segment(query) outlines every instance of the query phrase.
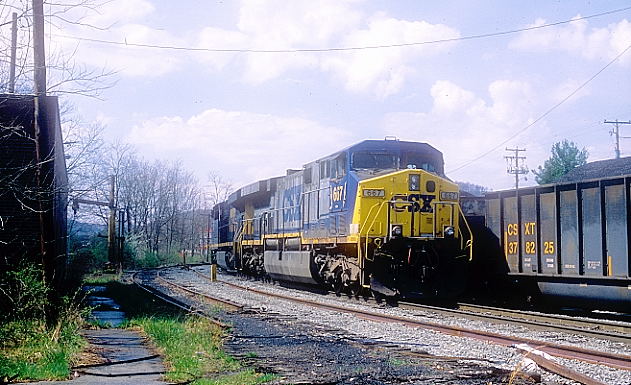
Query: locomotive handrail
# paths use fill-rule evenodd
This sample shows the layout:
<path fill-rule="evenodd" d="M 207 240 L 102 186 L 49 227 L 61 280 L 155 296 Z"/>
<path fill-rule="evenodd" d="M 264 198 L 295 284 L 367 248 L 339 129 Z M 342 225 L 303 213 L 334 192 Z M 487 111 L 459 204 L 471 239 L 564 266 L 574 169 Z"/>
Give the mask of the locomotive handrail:
<path fill-rule="evenodd" d="M 361 226 L 359 230 L 359 237 L 361 241 L 362 231 L 365 227 L 366 223 L 370 217 L 371 214 L 375 207 L 379 206 L 379 210 L 377 212 L 374 216 L 372 221 L 369 227 L 367 228 L 371 229 L 374 224 L 376 219 L 382 208 L 384 204 L 388 203 L 389 205 L 390 201 L 382 201 L 384 202 L 377 203 L 372 206 L 369 211 L 364 222 Z M 365 246 L 365 259 L 371 261 L 373 261 L 373 259 L 368 258 L 368 230 L 365 235 L 366 235 Z"/>
<path fill-rule="evenodd" d="M 461 216 L 469 234 L 469 238 L 463 246 L 464 237 L 464 233 L 462 231 L 461 226 L 458 226 L 458 230 L 461 235 L 460 240 L 461 238 L 461 248 L 469 248 L 469 261 L 472 261 L 473 257 L 473 244 L 474 238 L 473 233 L 461 207 L 459 203 L 456 205 L 459 215 L 459 219 Z"/>

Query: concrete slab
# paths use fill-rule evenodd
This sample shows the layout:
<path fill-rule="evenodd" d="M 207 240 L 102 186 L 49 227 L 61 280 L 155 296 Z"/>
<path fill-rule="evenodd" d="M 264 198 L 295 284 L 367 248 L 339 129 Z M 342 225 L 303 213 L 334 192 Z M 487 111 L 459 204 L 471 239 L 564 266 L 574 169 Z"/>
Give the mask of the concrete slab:
<path fill-rule="evenodd" d="M 102 329 L 100 330 L 86 330 L 82 333 L 90 343 L 96 348 L 107 363 L 134 360 L 138 361 L 109 365 L 99 364 L 82 367 L 76 370 L 79 377 L 66 381 L 48 381 L 34 383 L 40 385 L 59 385 L 63 384 L 74 385 L 94 385 L 143 384 L 153 385 L 167 384 L 160 379 L 165 370 L 162 360 L 152 351 L 147 347 L 145 339 L 138 333 L 134 331 L 121 329 Z"/>

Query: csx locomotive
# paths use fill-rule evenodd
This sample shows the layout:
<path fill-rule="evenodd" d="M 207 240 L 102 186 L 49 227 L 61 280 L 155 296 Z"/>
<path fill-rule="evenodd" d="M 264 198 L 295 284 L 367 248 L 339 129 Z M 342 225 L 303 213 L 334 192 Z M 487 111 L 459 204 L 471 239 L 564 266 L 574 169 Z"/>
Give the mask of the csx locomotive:
<path fill-rule="evenodd" d="M 285 176 L 258 181 L 233 192 L 227 200 L 214 207 L 211 246 L 215 260 L 222 268 L 277 280 L 330 286 L 336 290 L 357 294 L 371 290 L 379 295 L 412 298 L 438 298 L 455 296 L 465 288 L 467 267 L 472 257 L 472 234 L 460 209 L 458 186 L 444 176 L 442 153 L 428 144 L 395 140 L 366 140 L 330 155 L 306 164 L 299 170 L 288 170 Z"/>

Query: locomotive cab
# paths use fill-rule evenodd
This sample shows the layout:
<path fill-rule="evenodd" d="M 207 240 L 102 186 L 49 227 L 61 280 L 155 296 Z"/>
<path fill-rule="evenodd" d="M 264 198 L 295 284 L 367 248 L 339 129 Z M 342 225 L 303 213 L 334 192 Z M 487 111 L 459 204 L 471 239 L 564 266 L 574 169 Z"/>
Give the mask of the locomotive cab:
<path fill-rule="evenodd" d="M 458 185 L 423 169 L 407 169 L 364 180 L 359 183 L 353 222 L 360 239 L 363 260 L 371 274 L 363 278 L 364 284 L 382 295 L 393 296 L 430 298 L 437 297 L 453 297 L 462 291 L 466 284 L 466 270 L 471 257 L 471 233 L 460 209 Z"/>

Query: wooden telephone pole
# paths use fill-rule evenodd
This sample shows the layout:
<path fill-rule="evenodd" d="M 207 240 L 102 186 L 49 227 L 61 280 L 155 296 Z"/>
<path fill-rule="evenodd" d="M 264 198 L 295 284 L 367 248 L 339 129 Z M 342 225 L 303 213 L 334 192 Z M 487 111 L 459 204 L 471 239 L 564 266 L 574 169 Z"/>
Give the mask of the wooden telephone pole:
<path fill-rule="evenodd" d="M 15 93 L 15 80 L 17 49 L 17 13 L 13 11 L 12 18 L 12 35 L 11 52 L 10 65 L 9 88 L 9 93 Z"/>
<path fill-rule="evenodd" d="M 124 233 L 123 212 L 121 212 L 121 221 L 119 221 L 119 232 L 117 236 L 116 216 L 117 210 L 115 203 L 115 184 L 116 180 L 114 174 L 110 178 L 110 192 L 108 202 L 97 201 L 78 198 L 73 200 L 73 210 L 76 211 L 79 209 L 79 204 L 86 204 L 105 207 L 109 207 L 108 224 L 108 231 L 107 235 L 108 243 L 108 260 L 115 265 L 118 273 L 122 272 L 122 257 Z"/>
<path fill-rule="evenodd" d="M 614 128 L 610 131 L 610 135 L 615 135 L 616 142 L 615 151 L 615 157 L 616 159 L 620 158 L 620 142 L 619 125 L 624 124 L 631 124 L 631 121 L 620 121 L 616 120 L 612 121 L 605 120 L 604 123 L 607 124 L 613 124 Z M 628 137 L 622 137 L 625 138 L 630 138 Z"/>
<path fill-rule="evenodd" d="M 526 157 L 518 155 L 521 152 L 525 152 L 527 149 L 521 149 L 518 147 L 514 148 L 506 148 L 506 151 L 514 152 L 514 155 L 510 156 L 504 156 L 508 163 L 507 173 L 515 175 L 515 189 L 519 189 L 519 175 L 525 174 L 529 173 L 527 167 L 522 164 L 520 165 L 521 161 L 525 161 Z"/>

